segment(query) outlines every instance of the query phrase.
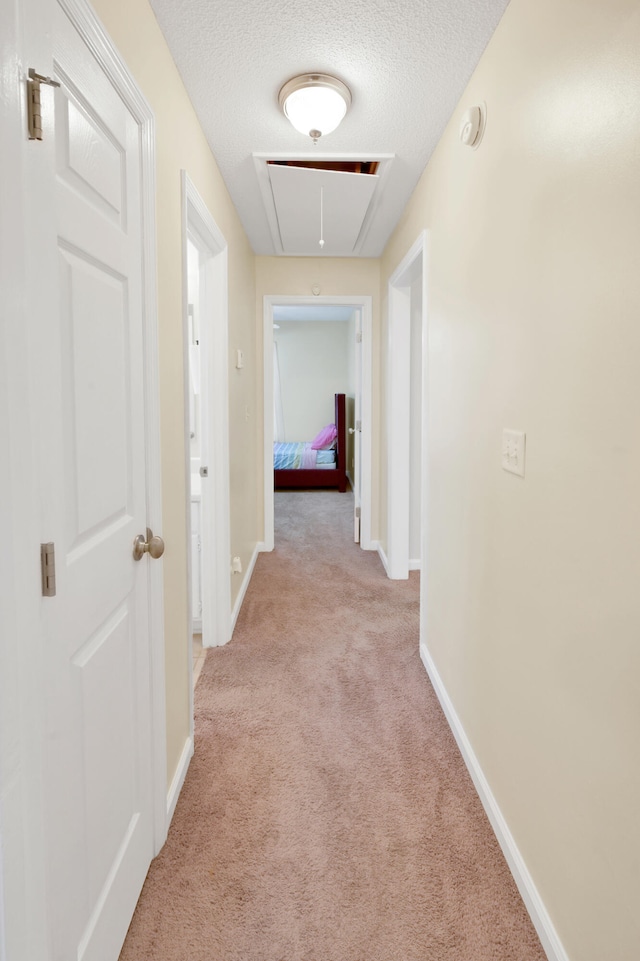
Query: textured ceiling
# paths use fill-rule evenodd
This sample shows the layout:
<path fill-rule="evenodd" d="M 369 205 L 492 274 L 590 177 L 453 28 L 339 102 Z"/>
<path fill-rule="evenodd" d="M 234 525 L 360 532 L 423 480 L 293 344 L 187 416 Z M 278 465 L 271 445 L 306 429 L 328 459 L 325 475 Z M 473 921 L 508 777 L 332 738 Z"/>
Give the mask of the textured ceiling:
<path fill-rule="evenodd" d="M 276 254 L 252 154 L 318 158 L 351 155 L 363 160 L 394 153 L 360 256 L 379 256 L 509 0 L 342 0 L 274 0 L 270 3 L 253 0 L 150 0 L 255 253 Z M 332 73 L 347 83 L 353 95 L 352 107 L 340 128 L 315 146 L 295 130 L 278 109 L 278 89 L 293 75 L 308 72 Z"/>

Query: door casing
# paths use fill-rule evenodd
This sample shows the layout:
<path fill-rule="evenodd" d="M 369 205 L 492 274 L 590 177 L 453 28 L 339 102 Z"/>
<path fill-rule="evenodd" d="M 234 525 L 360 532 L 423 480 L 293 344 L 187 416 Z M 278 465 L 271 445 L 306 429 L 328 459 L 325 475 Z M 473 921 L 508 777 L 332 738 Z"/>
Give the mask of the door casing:
<path fill-rule="evenodd" d="M 361 446 L 361 512 L 360 545 L 362 549 L 371 550 L 377 548 L 371 538 L 372 433 L 372 298 L 368 296 L 316 296 L 306 297 L 286 295 L 265 295 L 263 303 L 264 436 L 264 530 L 263 541 L 258 545 L 261 552 L 274 550 L 274 498 L 273 453 L 274 430 L 273 419 L 274 400 L 273 367 L 273 307 L 303 305 L 348 306 L 361 309 L 362 319 L 362 345 L 361 412 L 362 425 Z"/>
<path fill-rule="evenodd" d="M 221 646 L 231 638 L 230 566 L 230 524 L 228 390 L 228 252 L 226 240 L 187 173 L 182 170 L 183 330 L 185 409 L 185 464 L 186 492 L 190 491 L 189 410 L 188 279 L 187 258 L 187 237 L 197 246 L 201 260 L 200 272 L 203 422 L 203 465 L 208 466 L 208 477 L 202 479 L 201 493 L 202 585 L 202 634 L 204 647 Z M 190 721 L 191 753 L 193 749 L 194 722 L 191 639 L 193 627 L 191 604 L 189 599 L 188 657 L 190 684 Z M 187 496 L 186 513 L 188 596 L 191 600 L 191 509 Z M 179 794 L 174 791 L 173 805 Z"/>
<path fill-rule="evenodd" d="M 0 439 L 10 458 L 11 472 L 1 472 L 0 529 L 13 572 L 3 586 L 0 649 L 2 697 L 2 747 L 10 747 L 0 770 L 0 828 L 5 846 L 0 887 L 4 908 L 4 946 L 0 938 L 0 956 L 46 958 L 49 953 L 43 829 L 46 801 L 43 786 L 43 760 L 47 749 L 42 708 L 47 680 L 39 666 L 40 627 L 39 512 L 33 509 L 39 498 L 38 467 L 29 439 L 29 426 L 39 417 L 29 390 L 32 373 L 24 291 L 26 237 L 23 230 L 28 160 L 41 146 L 38 141 L 26 142 L 26 112 L 24 88 L 28 66 L 50 75 L 51 63 L 39 53 L 39 42 L 22 26 L 23 3 L 3 4 L 0 22 L 3 60 L 13 65 L 14 71 L 3 71 L 0 113 L 0 133 L 12 175 L 0 192 L 2 207 L 0 236 L 4 306 L 8 308 L 0 339 L 0 365 L 2 372 Z M 160 472 L 159 385 L 157 331 L 155 194 L 155 131 L 153 114 L 91 7 L 82 0 L 56 0 L 111 81 L 139 127 L 141 151 L 141 167 L 144 354 L 144 393 L 147 429 L 145 439 L 147 517 L 150 528 L 162 530 Z M 151 640 L 151 696 L 153 831 L 155 854 L 160 850 L 167 836 L 163 585 L 161 565 L 149 566 L 149 632 Z M 43 111 L 51 108 L 44 96 Z M 5 261 L 4 252 L 11 250 L 10 260 Z"/>
<path fill-rule="evenodd" d="M 422 275 L 422 395 L 421 400 L 422 434 L 421 471 L 422 511 L 424 515 L 427 452 L 426 411 L 428 346 L 427 339 L 427 233 L 423 230 L 388 281 L 388 318 L 386 415 L 387 457 L 387 531 L 386 552 L 380 552 L 389 579 L 407 579 L 409 572 L 410 478 L 409 458 L 411 403 L 411 285 L 418 275 Z M 424 571 L 425 546 L 422 537 L 421 562 Z M 425 520 L 422 515 L 421 527 L 425 530 Z"/>

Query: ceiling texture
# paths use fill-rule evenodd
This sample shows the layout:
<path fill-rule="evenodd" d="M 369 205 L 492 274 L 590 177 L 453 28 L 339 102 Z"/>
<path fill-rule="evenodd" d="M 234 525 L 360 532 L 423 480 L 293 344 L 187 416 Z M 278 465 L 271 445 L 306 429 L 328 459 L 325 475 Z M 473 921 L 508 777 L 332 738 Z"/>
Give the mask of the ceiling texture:
<path fill-rule="evenodd" d="M 379 257 L 509 1 L 506 0 L 274 0 L 150 0 L 243 225 L 256 255 Z M 339 128 L 316 143 L 296 131 L 278 108 L 278 92 L 292 76 L 311 72 L 333 74 L 351 89 L 352 105 Z M 375 175 L 268 164 L 280 160 L 342 161 L 379 161 Z M 320 187 L 323 195 L 323 248 L 320 244 Z"/>

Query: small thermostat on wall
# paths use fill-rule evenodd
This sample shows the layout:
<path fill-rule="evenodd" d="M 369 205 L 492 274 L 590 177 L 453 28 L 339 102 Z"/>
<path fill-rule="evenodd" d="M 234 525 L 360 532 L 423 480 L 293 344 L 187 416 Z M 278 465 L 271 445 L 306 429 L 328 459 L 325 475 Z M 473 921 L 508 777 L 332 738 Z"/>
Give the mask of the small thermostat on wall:
<path fill-rule="evenodd" d="M 244 366 L 244 357 L 242 349 L 237 349 L 236 354 L 236 365 L 235 365 L 237 369 L 242 369 Z"/>

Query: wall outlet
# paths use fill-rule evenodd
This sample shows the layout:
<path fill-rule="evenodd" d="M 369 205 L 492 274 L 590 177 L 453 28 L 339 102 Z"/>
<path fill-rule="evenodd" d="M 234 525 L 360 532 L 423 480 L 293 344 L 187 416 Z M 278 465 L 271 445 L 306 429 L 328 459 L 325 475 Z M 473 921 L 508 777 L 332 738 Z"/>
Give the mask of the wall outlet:
<path fill-rule="evenodd" d="M 506 429 L 504 428 L 502 442 L 502 466 L 504 470 L 508 471 L 520 476 L 524 477 L 525 473 L 525 444 L 526 436 L 524 432 Z"/>
<path fill-rule="evenodd" d="M 232 573 L 242 573 L 242 565 L 241 560 L 239 556 L 234 556 L 232 562 Z"/>

